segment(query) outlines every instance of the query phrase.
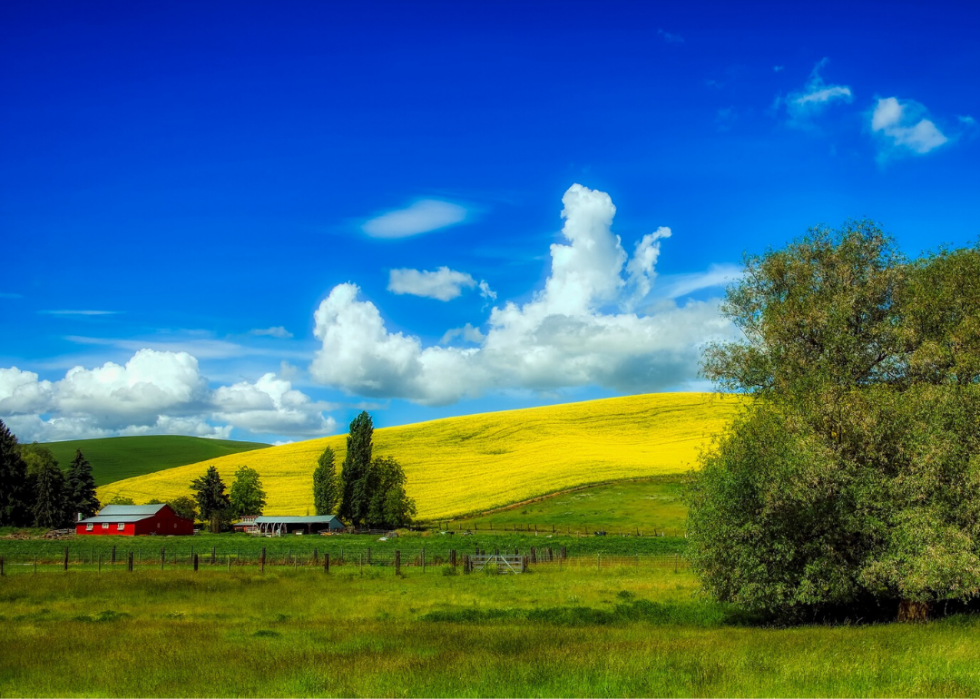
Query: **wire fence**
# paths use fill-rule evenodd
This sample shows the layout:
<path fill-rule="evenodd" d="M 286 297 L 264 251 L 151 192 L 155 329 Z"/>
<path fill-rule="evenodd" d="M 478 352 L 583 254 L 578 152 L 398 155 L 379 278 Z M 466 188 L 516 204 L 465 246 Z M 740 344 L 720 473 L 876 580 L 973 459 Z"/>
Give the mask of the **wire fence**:
<path fill-rule="evenodd" d="M 676 571 L 689 568 L 689 561 L 681 554 L 662 555 L 650 554 L 597 553 L 569 555 L 565 547 L 538 547 L 488 550 L 478 548 L 463 550 L 452 549 L 435 552 L 420 549 L 373 551 L 369 548 L 351 551 L 340 548 L 277 552 L 243 550 L 166 547 L 154 550 L 143 548 L 126 549 L 114 547 L 108 552 L 102 549 L 66 549 L 55 556 L 51 550 L 0 555 L 0 576 L 25 573 L 84 571 L 106 572 L 148 570 L 215 570 L 304 568 L 329 570 L 339 567 L 414 569 L 421 572 L 449 567 L 467 572 L 471 569 L 470 557 L 497 555 L 522 558 L 529 567 L 541 566 L 572 569 L 593 568 L 598 571 L 613 569 L 633 569 L 637 570 L 670 569 Z"/>

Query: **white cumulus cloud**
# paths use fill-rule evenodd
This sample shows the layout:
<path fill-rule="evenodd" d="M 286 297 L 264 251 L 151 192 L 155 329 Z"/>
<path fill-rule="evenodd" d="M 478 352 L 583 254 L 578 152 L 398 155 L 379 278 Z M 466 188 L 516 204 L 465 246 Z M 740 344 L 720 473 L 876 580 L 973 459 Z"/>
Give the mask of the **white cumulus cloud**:
<path fill-rule="evenodd" d="M 510 302 L 492 309 L 485 334 L 469 324 L 443 336 L 443 345 L 459 337 L 476 346 L 424 346 L 419 338 L 388 331 L 376 305 L 359 297 L 359 287 L 349 283 L 336 286 L 315 312 L 315 334 L 322 344 L 309 368 L 313 379 L 351 393 L 370 397 L 403 398 L 427 405 L 446 404 L 493 390 L 519 388 L 543 391 L 593 384 L 630 393 L 657 390 L 684 385 L 695 378 L 700 347 L 710 339 L 732 337 L 733 327 L 718 313 L 718 300 L 679 304 L 667 299 L 646 315 L 622 310 L 640 302 L 653 285 L 660 242 L 670 234 L 664 227 L 640 240 L 631 259 L 611 229 L 615 208 L 609 195 L 574 184 L 563 196 L 564 242 L 551 245 L 551 271 L 542 290 L 523 306 Z"/>
<path fill-rule="evenodd" d="M 476 280 L 469 274 L 452 270 L 443 265 L 434 271 L 421 271 L 413 269 L 394 269 L 390 270 L 388 290 L 396 294 L 406 294 L 437 299 L 443 301 L 447 301 L 460 297 L 463 288 L 475 288 L 477 284 Z"/>
<path fill-rule="evenodd" d="M 361 227 L 367 235 L 379 238 L 401 238 L 428 232 L 459 224 L 466 220 L 468 213 L 467 209 L 455 203 L 433 199 L 424 199 L 415 202 L 404 208 L 383 213 L 364 222 Z"/>
<path fill-rule="evenodd" d="M 335 420 L 322 414 L 328 405 L 315 402 L 292 386 L 289 381 L 270 373 L 263 376 L 253 384 L 242 382 L 212 390 L 199 369 L 197 358 L 187 353 L 140 349 L 123 365 L 110 362 L 91 369 L 75 366 L 58 381 L 39 380 L 38 374 L 13 367 L 0 369 L 0 416 L 22 440 L 50 441 L 54 440 L 150 434 L 177 434 L 227 438 L 236 427 L 255 434 L 279 434 L 309 436 L 332 433 L 336 426 Z"/>
<path fill-rule="evenodd" d="M 281 339 L 288 339 L 293 337 L 293 334 L 287 330 L 282 326 L 277 326 L 264 329 L 254 329 L 249 332 L 250 335 L 259 336 L 266 336 Z"/>
<path fill-rule="evenodd" d="M 950 141 L 927 116 L 928 113 L 924 106 L 912 100 L 900 100 L 894 97 L 878 99 L 871 116 L 871 131 L 878 135 L 881 148 L 879 155 L 884 158 L 896 154 L 907 154 L 924 155 Z"/>

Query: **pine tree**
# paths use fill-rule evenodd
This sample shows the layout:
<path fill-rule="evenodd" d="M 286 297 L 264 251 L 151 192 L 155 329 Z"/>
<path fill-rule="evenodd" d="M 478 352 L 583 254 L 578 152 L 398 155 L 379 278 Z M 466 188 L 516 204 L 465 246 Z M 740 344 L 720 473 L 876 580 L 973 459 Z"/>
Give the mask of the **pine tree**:
<path fill-rule="evenodd" d="M 66 499 L 68 503 L 69 514 L 74 515 L 80 514 L 84 518 L 93 516 L 99 511 L 101 504 L 96 494 L 96 487 L 90 463 L 86 460 L 80 450 L 76 450 L 76 454 L 68 470 L 66 485 Z"/>
<path fill-rule="evenodd" d="M 333 513 L 339 495 L 335 471 L 335 455 L 332 448 L 327 447 L 319 457 L 317 466 L 313 474 L 313 490 L 316 515 L 329 515 Z"/>
<path fill-rule="evenodd" d="M 372 419 L 366 411 L 362 411 L 350 424 L 347 440 L 347 450 L 341 476 L 342 480 L 342 494 L 339 512 L 340 517 L 356 525 L 367 521 L 370 506 L 371 490 L 369 479 L 371 470 L 373 426 Z"/>
<path fill-rule="evenodd" d="M 68 520 L 64 473 L 58 467 L 55 463 L 44 463 L 33 473 L 36 490 L 36 498 L 33 508 L 34 522 L 35 526 L 45 528 L 58 528 L 64 526 Z"/>
<path fill-rule="evenodd" d="M 26 471 L 27 467 L 19 452 L 17 439 L 0 419 L 0 526 L 28 526 L 32 518 L 31 508 L 33 499 L 27 487 Z"/>
<path fill-rule="evenodd" d="M 225 485 L 216 468 L 211 465 L 204 476 L 193 480 L 190 487 L 197 492 L 194 497 L 197 503 L 200 516 L 202 520 L 210 522 L 211 533 L 219 533 L 222 519 L 228 516 L 230 508 L 230 498 L 225 492 Z"/>

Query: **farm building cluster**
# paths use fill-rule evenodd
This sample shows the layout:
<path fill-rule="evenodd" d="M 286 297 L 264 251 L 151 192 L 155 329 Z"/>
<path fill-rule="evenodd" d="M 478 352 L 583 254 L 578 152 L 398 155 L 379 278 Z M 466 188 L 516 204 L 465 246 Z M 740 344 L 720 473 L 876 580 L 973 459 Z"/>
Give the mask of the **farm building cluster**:
<path fill-rule="evenodd" d="M 76 522 L 75 529 L 77 535 L 116 535 L 129 536 L 152 535 L 192 535 L 194 531 L 194 521 L 181 517 L 167 504 L 150 505 L 107 505 L 96 515 Z M 338 517 L 332 516 L 268 516 L 246 517 L 233 525 L 236 531 L 273 536 L 302 533 L 314 534 L 344 531 L 344 526 Z"/>

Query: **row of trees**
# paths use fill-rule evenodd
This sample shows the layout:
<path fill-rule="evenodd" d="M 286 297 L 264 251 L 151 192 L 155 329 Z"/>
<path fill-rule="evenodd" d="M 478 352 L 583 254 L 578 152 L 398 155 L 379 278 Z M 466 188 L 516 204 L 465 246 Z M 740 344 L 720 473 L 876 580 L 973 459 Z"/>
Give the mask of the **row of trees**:
<path fill-rule="evenodd" d="M 703 373 L 725 389 L 752 395 L 753 401 L 713 450 L 706 453 L 694 481 L 689 524 L 694 563 L 707 589 L 720 599 L 780 615 L 805 616 L 843 608 L 863 615 L 898 612 L 899 618 L 923 618 L 936 603 L 963 603 L 980 597 L 980 247 L 939 251 L 916 260 L 904 259 L 892 240 L 870 223 L 860 222 L 836 231 L 816 230 L 785 248 L 747 259 L 743 278 L 729 289 L 722 311 L 744 332 L 743 341 L 712 346 L 704 356 Z"/>
<path fill-rule="evenodd" d="M 367 411 L 362 411 L 350 424 L 345 458 L 340 478 L 335 471 L 335 453 L 329 446 L 320 456 L 313 477 L 314 504 L 318 515 L 336 514 L 343 520 L 355 526 L 394 528 L 408 525 L 416 513 L 416 506 L 405 490 L 406 480 L 403 468 L 393 457 L 373 457 L 373 422 Z"/>
<path fill-rule="evenodd" d="M 60 467 L 49 450 L 40 444 L 21 445 L 4 423 L 0 420 L 0 526 L 59 528 L 69 526 L 80 513 L 84 518 L 94 515 L 100 508 L 91 466 L 79 450 L 75 456 L 66 473 Z"/>

